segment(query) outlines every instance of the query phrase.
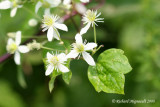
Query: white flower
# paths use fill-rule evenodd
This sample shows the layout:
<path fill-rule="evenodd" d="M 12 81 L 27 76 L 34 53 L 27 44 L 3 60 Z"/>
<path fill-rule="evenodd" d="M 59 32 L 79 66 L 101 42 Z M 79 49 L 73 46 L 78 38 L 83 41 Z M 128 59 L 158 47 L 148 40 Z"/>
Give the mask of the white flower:
<path fill-rule="evenodd" d="M 11 0 L 13 1 L 7 0 L 2 0 L 4 1 L 0 2 L 0 9 L 7 9 L 11 8 L 11 11 L 10 16 L 13 17 L 16 15 L 17 9 L 22 7 L 22 5 L 18 5 L 18 0 Z"/>
<path fill-rule="evenodd" d="M 57 7 L 61 2 L 61 0 L 42 0 L 38 1 L 35 8 L 35 10 L 36 14 L 41 6 L 42 8 L 42 6 L 46 8 L 45 10 L 45 14 L 49 14 L 50 12 L 50 8 L 55 7 Z"/>
<path fill-rule="evenodd" d="M 83 17 L 82 22 L 83 20 L 84 24 L 88 24 L 83 28 L 82 29 L 80 32 L 80 34 L 83 34 L 87 32 L 91 25 L 92 23 L 92 28 L 94 24 L 98 26 L 96 23 L 97 22 L 105 22 L 101 20 L 105 19 L 103 18 L 98 18 L 101 14 L 102 13 L 97 14 L 97 10 L 95 11 L 91 10 L 87 10 Z"/>
<path fill-rule="evenodd" d="M 84 3 L 88 3 L 90 1 L 88 0 L 79 0 Z"/>
<path fill-rule="evenodd" d="M 60 40 L 60 34 L 58 32 L 57 28 L 63 30 L 64 31 L 68 31 L 68 29 L 66 25 L 64 24 L 62 24 L 58 22 L 59 16 L 55 15 L 56 16 L 52 15 L 44 15 L 44 19 L 41 21 L 43 22 L 42 26 L 43 30 L 41 31 L 45 31 L 48 30 L 47 33 L 47 35 L 48 41 L 52 41 L 53 38 L 57 38 L 55 39 Z"/>
<path fill-rule="evenodd" d="M 13 39 L 9 38 L 8 40 L 7 47 L 6 47 L 8 52 L 11 54 L 14 54 L 14 60 L 17 65 L 20 65 L 20 53 L 25 53 L 29 52 L 29 51 L 28 47 L 24 45 L 20 45 L 21 41 L 21 31 L 18 31 L 16 34 L 15 38 L 15 42 Z"/>
<path fill-rule="evenodd" d="M 67 58 L 75 58 L 79 56 L 81 53 L 83 57 L 86 62 L 90 65 L 95 66 L 95 62 L 91 55 L 85 51 L 91 50 L 96 47 L 97 47 L 97 44 L 95 43 L 86 43 L 88 44 L 84 43 L 83 44 L 82 36 L 79 34 L 78 33 L 75 37 L 76 43 L 73 43 L 73 48 L 69 54 L 68 53 Z"/>
<path fill-rule="evenodd" d="M 54 70 L 58 70 L 65 73 L 68 72 L 69 72 L 69 70 L 65 65 L 64 67 L 65 61 L 67 61 L 66 55 L 63 53 L 57 55 L 51 54 L 48 52 L 47 55 L 47 63 L 48 63 L 46 72 L 45 73 L 46 76 L 50 75 L 53 71 Z"/>

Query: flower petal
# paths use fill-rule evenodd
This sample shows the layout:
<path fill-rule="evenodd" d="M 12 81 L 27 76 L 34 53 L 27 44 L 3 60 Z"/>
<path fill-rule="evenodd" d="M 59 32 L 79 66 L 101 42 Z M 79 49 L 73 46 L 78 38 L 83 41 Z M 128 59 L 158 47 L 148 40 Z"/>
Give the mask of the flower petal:
<path fill-rule="evenodd" d="M 66 25 L 65 24 L 55 23 L 54 26 L 59 29 L 64 31 L 68 31 L 68 29 Z"/>
<path fill-rule="evenodd" d="M 63 5 L 69 5 L 71 2 L 71 0 L 64 0 L 63 3 Z"/>
<path fill-rule="evenodd" d="M 85 46 L 85 50 L 91 50 L 96 47 L 97 47 L 97 44 L 95 43 L 87 43 Z"/>
<path fill-rule="evenodd" d="M 53 71 L 54 69 L 54 67 L 50 65 L 47 67 L 47 69 L 45 73 L 46 76 L 50 75 Z"/>
<path fill-rule="evenodd" d="M 86 33 L 90 27 L 91 23 L 88 23 L 85 27 L 81 29 L 80 34 L 82 35 Z"/>
<path fill-rule="evenodd" d="M 10 15 L 12 17 L 14 17 L 15 16 L 17 11 L 17 7 L 16 7 L 12 9 Z"/>
<path fill-rule="evenodd" d="M 16 34 L 15 41 L 18 46 L 21 42 L 21 31 L 17 31 Z"/>
<path fill-rule="evenodd" d="M 76 50 L 71 50 L 71 52 L 65 57 L 68 58 L 76 58 L 77 57 L 79 53 L 76 52 Z"/>
<path fill-rule="evenodd" d="M 60 62 L 62 62 L 67 61 L 66 54 L 62 53 L 57 56 L 58 58 L 59 60 L 60 58 Z"/>
<path fill-rule="evenodd" d="M 25 53 L 29 52 L 29 48 L 27 46 L 23 45 L 22 45 L 18 47 L 19 52 L 24 53 Z"/>
<path fill-rule="evenodd" d="M 88 3 L 90 1 L 88 0 L 79 0 L 84 3 Z"/>
<path fill-rule="evenodd" d="M 8 45 L 9 45 L 13 43 L 15 43 L 13 39 L 9 38 L 7 44 Z"/>
<path fill-rule="evenodd" d="M 78 34 L 77 33 L 75 37 L 76 43 L 83 43 L 82 37 L 79 33 Z"/>
<path fill-rule="evenodd" d="M 60 40 L 60 37 L 59 36 L 61 35 L 59 33 L 58 30 L 56 28 L 54 28 L 53 37 L 56 38 L 57 40 Z M 57 34 L 58 33 L 58 35 Z M 56 33 L 57 32 L 57 33 Z M 59 35 L 59 36 L 58 35 Z"/>
<path fill-rule="evenodd" d="M 50 59 L 53 55 L 48 52 L 47 53 L 47 59 Z"/>
<path fill-rule="evenodd" d="M 42 3 L 40 1 L 36 4 L 35 9 L 35 13 L 37 13 L 39 9 L 42 5 Z"/>
<path fill-rule="evenodd" d="M 47 35 L 48 41 L 52 41 L 53 37 L 54 31 L 52 27 L 50 27 L 47 32 Z"/>
<path fill-rule="evenodd" d="M 70 71 L 69 70 L 66 66 L 65 66 L 61 64 L 58 66 L 58 67 L 60 71 L 65 73 Z"/>
<path fill-rule="evenodd" d="M 7 9 L 11 8 L 11 2 L 9 0 L 5 0 L 5 1 L 0 2 L 0 9 Z"/>
<path fill-rule="evenodd" d="M 95 61 L 94 60 L 89 53 L 85 52 L 83 52 L 82 55 L 84 59 L 89 65 L 94 66 L 95 66 Z"/>
<path fill-rule="evenodd" d="M 20 54 L 17 50 L 14 55 L 14 60 L 17 65 L 20 65 Z"/>

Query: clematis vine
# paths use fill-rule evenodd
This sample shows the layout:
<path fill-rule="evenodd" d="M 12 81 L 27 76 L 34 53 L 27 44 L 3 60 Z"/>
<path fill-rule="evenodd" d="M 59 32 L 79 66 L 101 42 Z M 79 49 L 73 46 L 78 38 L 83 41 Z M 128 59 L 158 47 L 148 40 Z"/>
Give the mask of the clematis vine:
<path fill-rule="evenodd" d="M 0 9 L 7 9 L 11 8 L 10 16 L 13 17 L 16 15 L 17 9 L 22 7 L 23 6 L 18 4 L 19 2 L 19 0 L 2 0 L 0 3 Z"/>
<path fill-rule="evenodd" d="M 80 34 L 76 34 L 75 39 L 76 41 L 77 42 L 72 44 L 73 48 L 69 54 L 68 53 L 67 58 L 73 58 L 80 57 L 81 53 L 84 59 L 89 65 L 94 66 L 95 66 L 95 62 L 91 55 L 87 52 L 85 51 L 93 50 L 93 48 L 97 47 L 97 44 L 95 43 L 88 43 L 84 42 L 83 44 L 82 36 Z"/>
<path fill-rule="evenodd" d="M 8 52 L 8 53 L 13 54 L 14 54 L 14 60 L 17 65 L 20 65 L 20 53 L 25 53 L 29 52 L 29 48 L 28 47 L 24 45 L 20 45 L 21 41 L 21 31 L 18 31 L 16 32 L 15 41 L 13 39 L 9 38 L 8 41 L 6 48 Z"/>

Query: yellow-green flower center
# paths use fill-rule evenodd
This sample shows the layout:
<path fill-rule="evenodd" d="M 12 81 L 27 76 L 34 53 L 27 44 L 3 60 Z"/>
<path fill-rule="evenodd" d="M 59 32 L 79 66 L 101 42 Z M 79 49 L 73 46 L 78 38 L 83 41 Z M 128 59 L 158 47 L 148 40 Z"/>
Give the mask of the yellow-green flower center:
<path fill-rule="evenodd" d="M 11 44 L 7 46 L 7 51 L 11 54 L 13 54 L 18 48 L 18 46 L 14 43 Z"/>
<path fill-rule="evenodd" d="M 91 21 L 95 21 L 96 17 L 95 13 L 93 11 L 89 10 L 86 12 L 86 17 Z"/>
<path fill-rule="evenodd" d="M 55 66 L 57 66 L 59 64 L 59 60 L 57 56 L 53 56 L 50 60 L 51 63 Z"/>
<path fill-rule="evenodd" d="M 48 26 L 52 26 L 54 23 L 55 22 L 52 17 L 48 16 L 44 16 L 43 23 Z"/>
<path fill-rule="evenodd" d="M 79 53 L 83 52 L 84 50 L 84 45 L 82 44 L 74 44 L 74 49 Z"/>

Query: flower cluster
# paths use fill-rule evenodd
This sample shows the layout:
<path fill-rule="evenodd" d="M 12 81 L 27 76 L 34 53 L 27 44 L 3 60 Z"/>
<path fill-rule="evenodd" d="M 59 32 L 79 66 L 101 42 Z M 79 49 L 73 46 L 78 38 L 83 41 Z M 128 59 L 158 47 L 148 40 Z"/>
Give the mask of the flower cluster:
<path fill-rule="evenodd" d="M 96 42 L 88 42 L 87 44 L 87 40 L 82 41 L 84 40 L 82 38 L 83 34 L 87 33 L 87 32 L 90 27 L 90 26 L 94 27 L 94 39 L 96 39 L 95 29 L 95 25 L 97 26 L 96 22 L 103 22 L 103 18 L 99 18 L 100 14 L 102 13 L 97 13 L 97 9 L 96 11 L 92 10 L 87 10 L 83 4 L 78 3 L 73 5 L 72 1 L 70 0 L 63 0 L 63 2 L 60 0 L 38 0 L 37 5 L 36 3 L 35 10 L 37 16 L 37 13 L 40 8 L 41 7 L 45 8 L 45 11 L 43 16 L 42 23 L 41 27 L 43 32 L 47 31 L 47 35 L 48 43 L 50 42 L 54 42 L 54 38 L 58 40 L 60 44 L 65 46 L 65 45 L 61 38 L 60 34 L 58 30 L 66 31 L 67 32 L 68 31 L 68 27 L 64 24 L 62 23 L 61 19 L 63 19 L 58 16 L 59 15 L 51 14 L 50 9 L 58 6 L 69 7 L 66 9 L 70 9 L 73 6 L 75 6 L 74 9 L 81 14 L 83 14 L 82 20 L 84 24 L 88 24 L 79 31 L 75 36 L 75 42 L 70 45 L 71 46 L 71 50 L 69 50 L 62 52 L 56 49 L 56 53 L 52 51 L 53 52 L 49 51 L 46 53 L 45 63 L 46 69 L 45 75 L 47 76 L 52 74 L 52 72 L 56 71 L 60 72 L 65 73 L 70 71 L 67 65 L 67 61 L 69 60 L 78 59 L 83 59 L 91 66 L 96 66 L 96 64 L 92 56 L 97 51 L 98 51 L 96 40 L 94 41 Z M 20 31 L 15 32 L 17 33 L 10 33 L 7 35 L 11 38 L 8 39 L 8 43 L 6 48 L 9 54 L 14 54 L 14 61 L 18 66 L 21 62 L 20 57 L 20 53 L 26 53 L 36 49 L 37 50 L 42 49 L 55 50 L 47 47 L 44 47 L 45 42 L 40 43 L 35 40 L 34 40 L 26 45 L 21 45 L 21 38 L 23 38 L 23 36 Z M 0 9 L 6 9 L 11 8 L 11 17 L 15 16 L 16 10 L 21 7 L 19 0 L 5 0 L 1 2 L 0 3 Z M 34 19 L 30 19 L 28 25 L 29 23 L 29 26 L 33 27 L 38 25 L 38 21 Z M 90 1 L 88 0 L 79 0 L 83 3 L 87 3 Z"/>

